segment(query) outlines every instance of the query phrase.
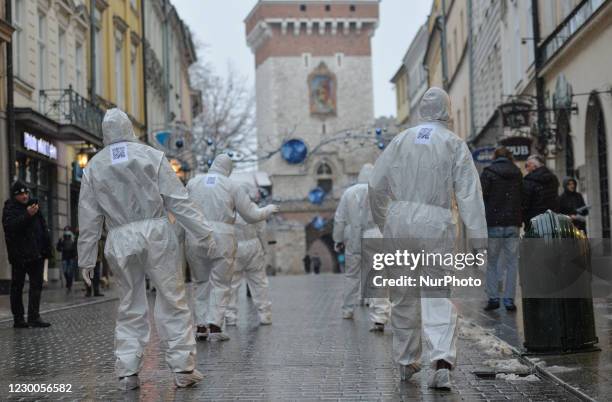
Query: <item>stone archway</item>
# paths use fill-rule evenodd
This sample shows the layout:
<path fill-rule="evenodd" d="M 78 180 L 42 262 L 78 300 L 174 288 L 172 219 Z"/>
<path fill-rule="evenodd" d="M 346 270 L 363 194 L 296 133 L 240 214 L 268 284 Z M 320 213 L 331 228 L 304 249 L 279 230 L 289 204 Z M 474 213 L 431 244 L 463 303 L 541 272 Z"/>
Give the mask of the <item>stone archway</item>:
<path fill-rule="evenodd" d="M 306 233 L 307 252 L 310 257 L 317 256 L 321 259 L 321 273 L 327 272 L 331 273 L 335 273 L 339 272 L 337 258 L 334 249 L 334 243 L 332 238 L 333 224 L 333 220 L 328 220 L 325 226 L 320 229 L 316 229 L 312 223 L 308 224 L 305 229 Z"/>
<path fill-rule="evenodd" d="M 589 217 L 589 235 L 593 237 L 610 238 L 610 194 L 608 161 L 607 148 L 607 134 L 603 111 L 600 100 L 597 94 L 593 93 L 589 98 L 586 117 L 585 138 L 587 181 L 587 194 L 589 202 L 592 206 Z"/>

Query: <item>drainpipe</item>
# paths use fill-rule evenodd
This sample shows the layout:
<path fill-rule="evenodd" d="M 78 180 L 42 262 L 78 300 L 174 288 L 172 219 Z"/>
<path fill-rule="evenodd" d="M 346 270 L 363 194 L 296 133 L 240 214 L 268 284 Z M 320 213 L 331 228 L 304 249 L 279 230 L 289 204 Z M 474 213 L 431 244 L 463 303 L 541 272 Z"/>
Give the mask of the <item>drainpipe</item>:
<path fill-rule="evenodd" d="M 534 64 L 536 91 L 537 116 L 538 136 L 538 143 L 537 148 L 539 152 L 543 154 L 546 147 L 546 122 L 544 94 L 544 79 L 540 75 L 542 64 L 542 53 L 540 47 L 540 33 L 538 0 L 531 0 L 532 12 L 533 42 L 534 40 Z"/>
<path fill-rule="evenodd" d="M 469 87 L 470 121 L 469 134 L 468 138 L 473 139 L 475 136 L 475 127 L 474 123 L 475 115 L 474 105 L 475 101 L 474 96 L 474 62 L 473 58 L 474 54 L 473 49 L 473 17 L 472 0 L 467 0 L 467 4 L 468 34 L 468 50 L 469 58 L 468 62 L 469 70 Z"/>
<path fill-rule="evenodd" d="M 14 83 L 13 60 L 12 41 L 6 43 L 6 56 L 7 64 L 6 69 L 7 91 L 7 102 L 6 106 L 7 116 L 7 134 L 9 153 L 9 167 L 8 171 L 10 183 L 15 175 L 16 145 L 15 120 L 14 109 Z M 5 3 L 5 18 L 8 23 L 12 25 L 12 0 L 7 0 Z"/>
<path fill-rule="evenodd" d="M 164 127 L 168 130 L 170 119 L 170 78 L 169 69 L 170 65 L 169 56 L 169 37 L 168 39 L 169 31 L 169 12 L 168 1 L 164 0 L 164 18 L 162 26 L 163 45 L 163 57 L 164 79 L 166 89 L 165 94 L 166 97 L 165 102 L 165 106 Z"/>
<path fill-rule="evenodd" d="M 147 98 L 147 81 L 146 58 L 146 47 L 145 49 L 146 32 L 145 7 L 144 2 L 141 2 L 141 10 L 142 44 L 141 49 L 142 53 L 142 57 L 143 89 L 143 113 L 145 132 L 145 143 L 149 144 L 149 134 Z"/>
<path fill-rule="evenodd" d="M 446 49 L 446 1 L 442 0 L 442 11 L 441 16 L 437 17 L 440 19 L 436 22 L 439 22 L 441 26 L 437 27 L 440 29 L 441 37 L 441 46 L 440 53 L 441 51 L 441 56 L 443 87 L 444 91 L 448 91 L 448 65 Z"/>
<path fill-rule="evenodd" d="M 95 97 L 96 97 L 96 53 L 96 46 L 95 35 L 96 31 L 95 20 L 95 0 L 91 0 L 90 3 L 90 69 L 89 96 L 92 103 L 97 104 Z"/>

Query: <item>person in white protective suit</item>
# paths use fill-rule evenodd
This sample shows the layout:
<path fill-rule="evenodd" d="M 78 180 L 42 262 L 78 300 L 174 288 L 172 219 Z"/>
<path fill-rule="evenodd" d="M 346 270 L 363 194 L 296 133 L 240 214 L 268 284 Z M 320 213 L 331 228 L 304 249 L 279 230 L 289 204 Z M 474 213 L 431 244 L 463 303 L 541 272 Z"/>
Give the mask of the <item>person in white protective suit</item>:
<path fill-rule="evenodd" d="M 422 123 L 396 136 L 377 161 L 369 183 L 369 196 L 373 217 L 386 239 L 402 239 L 399 245 L 407 239 L 423 239 L 427 249 L 442 253 L 452 252 L 458 243 L 456 226 L 452 208 L 454 198 L 473 249 L 482 250 L 486 247 L 487 229 L 480 181 L 467 144 L 449 129 L 451 112 L 449 96 L 441 89 L 432 86 L 422 97 L 419 108 Z M 407 287 L 393 287 L 390 292 L 392 308 L 390 319 L 393 332 L 393 356 L 400 369 L 400 376 L 404 381 L 420 370 L 421 346 L 421 335 L 429 349 L 434 371 L 428 385 L 433 388 L 450 388 L 450 370 L 455 365 L 456 355 L 457 312 L 449 298 L 415 298 Z"/>
<path fill-rule="evenodd" d="M 231 326 L 236 325 L 237 311 L 238 293 L 243 277 L 249 289 L 252 301 L 257 310 L 260 325 L 270 325 L 272 321 L 271 304 L 269 296 L 269 284 L 265 269 L 265 256 L 267 245 L 265 236 L 266 222 L 262 221 L 254 224 L 248 224 L 239 214 L 234 225 L 237 242 L 237 252 L 231 286 L 231 295 L 225 317 L 226 324 Z M 259 201 L 259 191 L 255 186 L 247 183 L 239 184 L 255 204 Z"/>
<path fill-rule="evenodd" d="M 163 153 L 139 142 L 134 134 L 131 122 L 124 112 L 116 108 L 107 111 L 102 123 L 104 147 L 89 162 L 82 175 L 79 203 L 80 235 L 78 241 L 78 263 L 88 284 L 96 263 L 99 241 L 104 224 L 108 232 L 104 253 L 118 283 L 120 296 L 115 332 L 116 368 L 121 390 L 133 389 L 139 386 L 138 374 L 141 370 L 144 349 L 149 339 L 148 305 L 145 288 L 145 273 L 157 289 L 155 304 L 155 319 L 160 338 L 167 346 L 166 361 L 174 373 L 176 385 L 180 387 L 190 386 L 201 380 L 202 376 L 195 368 L 196 349 L 193 332 L 193 322 L 186 298 L 183 276 L 180 270 L 179 243 L 167 217 L 170 211 L 184 229 L 204 248 L 211 249 L 215 247 L 210 227 L 205 223 L 203 214 L 189 198 L 186 190 L 175 174 Z"/>
<path fill-rule="evenodd" d="M 367 231 L 367 237 L 379 237 L 379 231 L 374 222 L 370 211 L 368 193 L 368 180 L 373 169 L 373 165 L 365 163 L 358 176 L 357 183 L 345 190 L 341 198 L 335 214 L 333 235 L 336 251 L 340 251 L 344 247 L 345 255 L 345 281 L 343 295 L 342 316 L 346 319 L 352 319 L 355 307 L 359 304 L 361 288 L 361 251 L 362 238 Z M 372 331 L 384 331 L 384 326 L 387 321 L 390 307 L 386 299 L 377 298 L 370 300 L 370 318 L 373 323 Z"/>
<path fill-rule="evenodd" d="M 197 175 L 188 182 L 187 187 L 190 197 L 196 204 L 206 206 L 204 213 L 207 221 L 213 229 L 213 235 L 217 246 L 214 255 L 207 256 L 199 245 L 194 243 L 188 233 L 186 237 L 186 253 L 194 285 L 195 316 L 197 328 L 196 335 L 197 339 L 206 339 L 210 341 L 224 341 L 229 339 L 222 329 L 229 300 L 237 246 L 234 228 L 237 212 L 248 223 L 252 224 L 265 220 L 272 214 L 278 211 L 278 206 L 272 204 L 260 209 L 252 202 L 247 193 L 235 182 L 229 178 L 232 168 L 232 161 L 228 155 L 220 154 L 215 159 L 208 173 L 204 175 Z"/>

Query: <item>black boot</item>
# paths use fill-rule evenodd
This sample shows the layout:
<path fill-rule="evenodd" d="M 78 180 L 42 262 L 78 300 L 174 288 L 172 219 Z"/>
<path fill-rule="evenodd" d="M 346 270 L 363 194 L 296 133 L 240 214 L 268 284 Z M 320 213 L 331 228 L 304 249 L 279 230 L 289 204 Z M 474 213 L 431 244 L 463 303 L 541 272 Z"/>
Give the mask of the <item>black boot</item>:
<path fill-rule="evenodd" d="M 488 303 L 484 309 L 486 311 L 490 311 L 498 309 L 500 306 L 499 300 L 493 299 L 489 299 Z"/>

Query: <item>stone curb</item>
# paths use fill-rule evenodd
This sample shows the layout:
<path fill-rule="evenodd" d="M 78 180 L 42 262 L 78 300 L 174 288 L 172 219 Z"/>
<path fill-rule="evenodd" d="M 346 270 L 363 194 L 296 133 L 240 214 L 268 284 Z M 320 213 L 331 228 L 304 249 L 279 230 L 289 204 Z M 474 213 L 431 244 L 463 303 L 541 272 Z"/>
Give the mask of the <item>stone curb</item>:
<path fill-rule="evenodd" d="M 490 335 L 507 345 L 521 363 L 529 367 L 541 377 L 545 378 L 559 385 L 573 395 L 582 401 L 593 402 L 597 401 L 577 388 L 567 383 L 549 371 L 547 371 L 544 367 L 537 365 L 527 358 L 526 358 L 522 352 L 515 347 L 509 344 L 490 332 Z M 486 329 L 470 320 L 471 324 L 486 331 Z"/>

